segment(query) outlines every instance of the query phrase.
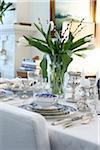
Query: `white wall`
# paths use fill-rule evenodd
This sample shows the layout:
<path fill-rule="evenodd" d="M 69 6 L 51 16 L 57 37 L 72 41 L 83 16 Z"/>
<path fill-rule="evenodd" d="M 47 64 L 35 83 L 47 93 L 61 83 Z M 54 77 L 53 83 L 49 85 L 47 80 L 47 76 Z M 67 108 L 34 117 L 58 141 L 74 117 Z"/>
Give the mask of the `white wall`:
<path fill-rule="evenodd" d="M 36 23 L 38 23 L 38 18 L 40 18 L 44 28 L 45 30 L 47 26 L 47 20 L 50 20 L 50 0 L 17 0 L 16 6 L 17 10 L 17 22 L 33 23 L 31 24 Z M 34 47 L 33 50 L 33 55 L 40 55 L 41 57 L 41 51 L 40 53 L 37 49 L 36 51 Z M 40 34 L 37 34 L 36 37 L 40 37 Z"/>
<path fill-rule="evenodd" d="M 4 24 L 11 24 L 17 22 L 33 23 L 35 22 L 35 24 L 38 20 L 38 18 L 40 18 L 44 26 L 46 25 L 48 19 L 49 21 L 50 17 L 50 0 L 5 0 L 5 2 L 13 2 L 16 8 L 16 11 L 7 11 L 5 16 L 4 19 Z"/>
<path fill-rule="evenodd" d="M 48 19 L 49 21 L 50 11 L 49 13 L 50 5 L 50 0 L 17 0 L 17 7 L 16 5 L 17 9 L 17 22 L 26 22 L 30 23 L 28 22 L 32 23 L 37 22 L 38 18 L 41 18 L 42 22 L 45 24 Z"/>

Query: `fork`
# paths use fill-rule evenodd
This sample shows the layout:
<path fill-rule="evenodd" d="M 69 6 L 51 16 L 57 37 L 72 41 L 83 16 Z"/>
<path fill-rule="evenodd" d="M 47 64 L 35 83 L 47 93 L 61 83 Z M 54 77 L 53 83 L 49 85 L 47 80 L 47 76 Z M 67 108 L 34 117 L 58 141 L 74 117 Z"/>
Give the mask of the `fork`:
<path fill-rule="evenodd" d="M 81 114 L 77 112 L 77 113 L 70 114 L 66 116 L 68 118 L 60 119 L 59 119 L 51 123 L 51 124 L 55 126 L 56 125 L 64 124 L 64 123 L 77 120 L 81 118 L 79 117 L 83 117 L 82 116 Z"/>

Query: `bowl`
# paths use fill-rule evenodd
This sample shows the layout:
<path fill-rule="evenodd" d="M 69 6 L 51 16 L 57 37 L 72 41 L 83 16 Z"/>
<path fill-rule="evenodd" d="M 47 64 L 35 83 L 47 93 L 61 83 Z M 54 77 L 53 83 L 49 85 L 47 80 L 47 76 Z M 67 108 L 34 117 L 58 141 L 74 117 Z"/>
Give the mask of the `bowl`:
<path fill-rule="evenodd" d="M 48 107 L 52 106 L 56 104 L 58 100 L 57 96 L 49 93 L 36 93 L 36 95 L 35 93 L 33 97 L 34 99 L 34 103 L 41 107 L 41 108 Z"/>

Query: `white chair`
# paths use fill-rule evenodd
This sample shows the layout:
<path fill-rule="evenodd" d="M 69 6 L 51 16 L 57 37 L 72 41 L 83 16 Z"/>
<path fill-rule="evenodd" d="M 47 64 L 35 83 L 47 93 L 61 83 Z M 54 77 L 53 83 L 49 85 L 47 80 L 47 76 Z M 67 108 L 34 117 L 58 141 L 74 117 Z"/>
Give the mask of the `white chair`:
<path fill-rule="evenodd" d="M 50 147 L 48 134 L 48 130 L 47 128 L 45 119 L 40 115 L 36 113 L 30 112 L 23 109 L 12 106 L 9 105 L 4 103 L 0 103 L 0 150 L 50 150 Z"/>

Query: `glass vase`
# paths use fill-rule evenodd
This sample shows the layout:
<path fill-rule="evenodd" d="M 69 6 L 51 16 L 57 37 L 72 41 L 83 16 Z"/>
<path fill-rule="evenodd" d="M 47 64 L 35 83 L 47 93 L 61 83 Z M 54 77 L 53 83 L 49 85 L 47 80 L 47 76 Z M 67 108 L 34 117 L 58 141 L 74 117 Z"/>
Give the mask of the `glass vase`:
<path fill-rule="evenodd" d="M 51 69 L 50 74 L 50 85 L 52 92 L 52 94 L 60 95 L 63 94 L 64 89 L 63 91 L 64 79 L 64 72 L 62 72 L 62 65 L 60 59 L 58 55 L 56 55 L 53 59 L 50 65 L 50 71 Z"/>

